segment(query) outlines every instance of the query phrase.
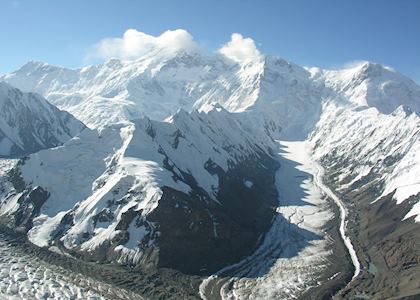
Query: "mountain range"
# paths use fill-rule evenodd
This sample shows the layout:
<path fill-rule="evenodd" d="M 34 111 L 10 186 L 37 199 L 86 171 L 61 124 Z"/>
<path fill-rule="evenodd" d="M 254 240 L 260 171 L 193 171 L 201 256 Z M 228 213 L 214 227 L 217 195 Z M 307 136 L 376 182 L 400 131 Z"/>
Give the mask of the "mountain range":
<path fill-rule="evenodd" d="M 365 61 L 337 71 L 303 67 L 274 56 L 262 55 L 249 60 L 235 61 L 221 53 L 209 54 L 184 48 L 169 52 L 154 49 L 135 60 L 126 61 L 113 59 L 103 64 L 71 69 L 31 61 L 16 71 L 0 77 L 0 152 L 1 158 L 0 221 L 3 226 L 25 235 L 31 243 L 58 253 L 101 263 L 110 263 L 143 271 L 163 268 L 175 270 L 184 276 L 207 276 L 238 262 L 257 251 L 278 216 L 278 208 L 285 205 L 279 199 L 283 192 L 276 184 L 276 175 L 282 167 L 279 141 L 301 142 L 309 148 L 311 158 L 324 168 L 324 182 L 342 199 L 348 211 L 347 230 L 362 266 L 361 274 L 340 288 L 342 298 L 349 298 L 369 292 L 372 297 L 408 296 L 420 291 L 415 279 L 420 272 L 419 224 L 420 220 L 420 87 L 413 81 L 389 67 Z M 305 224 L 291 224 L 297 229 L 306 229 Z M 307 286 L 297 291 L 297 295 L 304 295 Z"/>

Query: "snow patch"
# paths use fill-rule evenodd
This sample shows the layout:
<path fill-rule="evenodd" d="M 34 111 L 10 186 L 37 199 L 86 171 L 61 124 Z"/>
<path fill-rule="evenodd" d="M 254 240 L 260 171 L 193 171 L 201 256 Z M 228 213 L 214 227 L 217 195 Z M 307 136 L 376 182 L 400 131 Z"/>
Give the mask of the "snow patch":
<path fill-rule="evenodd" d="M 249 180 L 244 180 L 244 185 L 248 188 L 252 188 L 253 186 L 253 182 Z"/>

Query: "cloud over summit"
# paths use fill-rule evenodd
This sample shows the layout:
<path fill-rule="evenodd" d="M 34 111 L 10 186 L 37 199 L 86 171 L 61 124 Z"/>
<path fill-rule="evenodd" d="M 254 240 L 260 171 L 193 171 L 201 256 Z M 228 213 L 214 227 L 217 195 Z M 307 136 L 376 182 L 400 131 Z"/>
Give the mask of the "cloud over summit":
<path fill-rule="evenodd" d="M 249 60 L 257 60 L 261 57 L 261 53 L 257 48 L 254 41 L 250 38 L 244 38 L 241 34 L 237 33 L 233 33 L 229 42 L 222 46 L 219 50 L 220 53 L 233 60 L 237 62 L 241 62 Z"/>
<path fill-rule="evenodd" d="M 199 51 L 200 47 L 194 40 L 190 33 L 183 29 L 169 30 L 158 36 L 150 35 L 139 31 L 135 29 L 129 29 L 124 32 L 123 37 L 116 37 L 104 38 L 90 48 L 88 51 L 86 61 L 99 60 L 108 60 L 114 58 L 125 60 L 133 60 L 148 55 L 170 55 L 180 51 L 193 52 Z M 238 33 L 233 33 L 230 41 L 220 47 L 217 52 L 238 63 L 249 61 L 257 60 L 262 57 L 260 52 L 251 38 L 246 38 Z"/>
<path fill-rule="evenodd" d="M 149 52 L 153 51 L 157 51 L 165 53 L 169 53 L 183 50 L 188 52 L 197 50 L 198 46 L 193 39 L 193 37 L 185 30 L 181 29 L 173 30 L 169 30 L 156 37 L 136 30 L 137 29 L 127 29 L 121 38 L 105 38 L 91 48 L 88 54 L 88 58 L 101 59 L 105 60 L 115 58 L 126 60 L 132 60 L 143 56 Z"/>

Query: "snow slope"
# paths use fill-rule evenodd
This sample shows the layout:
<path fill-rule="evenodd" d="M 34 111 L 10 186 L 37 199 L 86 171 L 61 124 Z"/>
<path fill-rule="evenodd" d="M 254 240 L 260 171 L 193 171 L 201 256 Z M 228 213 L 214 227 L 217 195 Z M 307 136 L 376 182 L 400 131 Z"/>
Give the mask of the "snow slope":
<path fill-rule="evenodd" d="M 4 82 L 0 82 L 0 157 L 17 156 L 35 152 L 41 149 L 50 148 L 60 145 L 80 132 L 85 126 L 71 115 L 65 111 L 61 111 L 49 103 L 40 96 L 32 93 L 24 93 Z"/>

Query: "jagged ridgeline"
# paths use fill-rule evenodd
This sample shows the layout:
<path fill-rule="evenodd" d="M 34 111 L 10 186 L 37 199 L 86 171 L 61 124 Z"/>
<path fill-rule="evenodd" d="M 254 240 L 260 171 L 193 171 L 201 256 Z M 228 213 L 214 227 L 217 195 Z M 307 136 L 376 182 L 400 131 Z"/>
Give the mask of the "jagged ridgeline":
<path fill-rule="evenodd" d="M 32 93 L 24 93 L 17 89 L 3 82 L 0 82 L 0 157 L 17 157 L 36 152 L 40 150 L 55 147 L 61 145 L 66 141 L 79 133 L 85 126 L 68 112 L 59 110 L 48 102 L 42 96 Z"/>

